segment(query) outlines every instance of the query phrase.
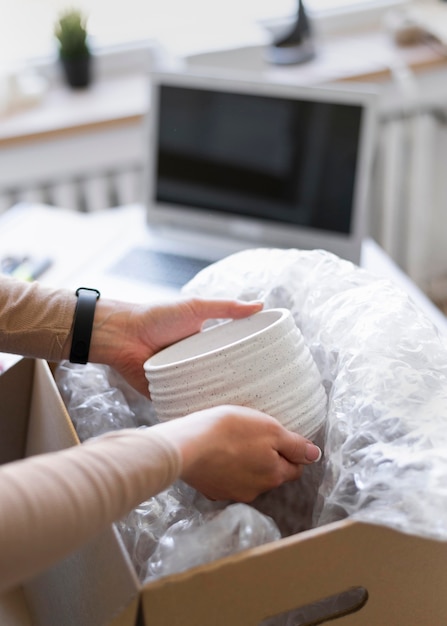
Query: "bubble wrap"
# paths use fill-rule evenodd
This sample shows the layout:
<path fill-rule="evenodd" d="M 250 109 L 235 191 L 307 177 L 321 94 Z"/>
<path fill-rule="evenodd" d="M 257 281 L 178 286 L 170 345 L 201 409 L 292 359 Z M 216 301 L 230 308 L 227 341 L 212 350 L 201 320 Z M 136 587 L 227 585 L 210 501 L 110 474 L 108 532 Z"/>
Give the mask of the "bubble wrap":
<path fill-rule="evenodd" d="M 81 366 L 64 361 L 57 366 L 54 374 L 56 383 L 67 408 L 76 431 L 81 442 L 89 438 L 114 430 L 137 427 L 154 424 L 157 420 L 151 402 L 142 395 L 137 392 L 119 375 L 110 367 L 90 363 Z"/>
<path fill-rule="evenodd" d="M 197 565 L 233 554 L 242 550 L 255 547 L 279 539 L 281 535 L 273 520 L 246 504 L 233 503 L 218 511 L 212 511 L 192 517 L 185 517 L 169 527 L 160 539 L 156 548 L 148 560 L 146 576 L 146 580 L 168 575 L 185 570 Z M 206 553 L 204 558 L 204 546 Z"/>
<path fill-rule="evenodd" d="M 378 278 L 353 264 L 324 251 L 257 249 L 237 253 L 201 271 L 182 291 L 185 296 L 236 298 L 244 300 L 262 299 L 266 308 L 283 307 L 290 309 L 316 361 L 329 397 L 322 476 L 313 514 L 313 525 L 321 525 L 347 517 L 387 525 L 405 532 L 441 539 L 447 539 L 447 344 L 434 325 L 405 292 L 390 281 Z"/>

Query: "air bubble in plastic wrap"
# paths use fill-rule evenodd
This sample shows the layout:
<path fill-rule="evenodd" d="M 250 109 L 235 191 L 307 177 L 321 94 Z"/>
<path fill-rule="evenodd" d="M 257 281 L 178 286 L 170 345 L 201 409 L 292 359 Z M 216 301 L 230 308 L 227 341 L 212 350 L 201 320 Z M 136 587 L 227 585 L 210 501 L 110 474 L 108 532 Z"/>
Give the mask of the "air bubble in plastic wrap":
<path fill-rule="evenodd" d="M 174 485 L 144 502 L 134 509 L 124 518 L 118 522 L 117 526 L 138 576 L 141 580 L 145 579 L 149 559 L 156 549 L 160 540 L 171 526 L 181 520 L 194 520 L 199 513 L 194 504 L 194 490 L 183 482 L 177 481 Z"/>
<path fill-rule="evenodd" d="M 242 550 L 258 546 L 279 539 L 281 535 L 273 520 L 245 504 L 230 504 L 221 510 L 200 514 L 195 518 L 185 518 L 172 525 L 161 538 L 154 552 L 148 562 L 146 580 L 165 576 L 233 554 Z"/>
<path fill-rule="evenodd" d="M 55 379 L 72 421 L 81 442 L 89 438 L 100 435 L 113 430 L 138 427 L 155 423 L 156 419 L 150 401 L 136 391 L 118 374 L 110 367 L 95 364 L 79 365 L 64 361 L 58 365 L 55 371 Z"/>

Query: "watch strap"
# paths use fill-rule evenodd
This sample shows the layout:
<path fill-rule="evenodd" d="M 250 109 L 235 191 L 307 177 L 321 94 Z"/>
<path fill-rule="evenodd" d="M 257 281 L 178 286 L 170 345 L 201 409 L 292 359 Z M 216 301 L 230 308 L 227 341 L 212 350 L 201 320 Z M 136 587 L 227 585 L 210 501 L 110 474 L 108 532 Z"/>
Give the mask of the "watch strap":
<path fill-rule="evenodd" d="M 96 289 L 81 287 L 76 290 L 77 300 L 73 325 L 72 341 L 69 359 L 71 363 L 86 364 L 88 361 L 89 353 L 96 303 L 100 296 L 100 292 Z"/>

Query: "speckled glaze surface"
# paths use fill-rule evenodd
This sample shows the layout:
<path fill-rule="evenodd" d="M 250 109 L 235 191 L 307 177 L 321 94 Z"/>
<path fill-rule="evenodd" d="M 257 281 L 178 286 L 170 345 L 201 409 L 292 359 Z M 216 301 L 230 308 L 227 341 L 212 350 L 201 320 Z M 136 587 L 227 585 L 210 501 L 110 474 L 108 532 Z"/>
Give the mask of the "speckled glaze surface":
<path fill-rule="evenodd" d="M 288 309 L 267 309 L 251 317 L 219 324 L 185 339 L 161 351 L 148 360 L 144 366 L 155 410 L 160 420 L 164 421 L 183 416 L 191 412 L 223 404 L 233 404 L 247 406 L 261 410 L 275 417 L 288 429 L 310 438 L 314 436 L 325 421 L 327 399 L 320 375 L 312 356 Z"/>

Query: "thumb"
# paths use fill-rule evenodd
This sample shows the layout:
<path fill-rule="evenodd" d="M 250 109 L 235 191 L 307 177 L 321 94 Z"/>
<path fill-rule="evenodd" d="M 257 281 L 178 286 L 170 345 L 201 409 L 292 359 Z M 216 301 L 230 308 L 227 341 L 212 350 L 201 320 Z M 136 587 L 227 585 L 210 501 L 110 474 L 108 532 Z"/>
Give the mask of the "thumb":
<path fill-rule="evenodd" d="M 293 432 L 285 430 L 283 436 L 280 440 L 277 452 L 293 464 L 307 464 L 317 462 L 321 459 L 322 455 L 321 449 L 311 441 Z"/>

